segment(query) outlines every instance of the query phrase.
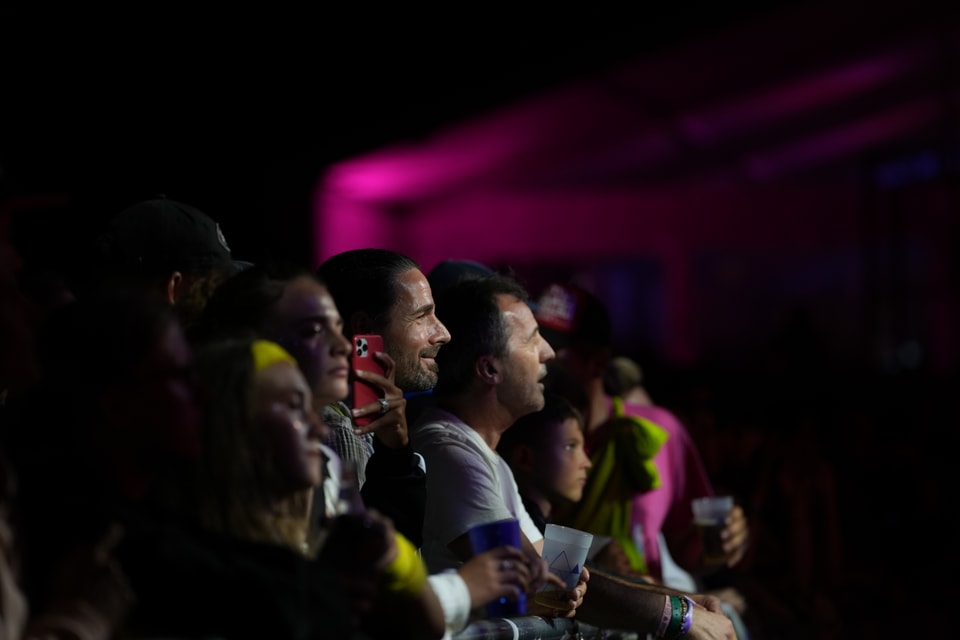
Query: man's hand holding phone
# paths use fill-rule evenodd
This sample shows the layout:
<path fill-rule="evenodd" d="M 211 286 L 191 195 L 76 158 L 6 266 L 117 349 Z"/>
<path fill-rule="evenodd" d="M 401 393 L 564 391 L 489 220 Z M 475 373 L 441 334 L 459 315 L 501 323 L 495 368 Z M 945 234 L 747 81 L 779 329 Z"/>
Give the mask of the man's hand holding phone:
<path fill-rule="evenodd" d="M 354 336 L 351 363 L 353 382 L 353 404 L 352 415 L 357 435 L 373 432 L 383 444 L 391 448 L 400 448 L 406 446 L 409 440 L 405 414 L 406 401 L 401 390 L 395 384 L 395 362 L 384 352 L 382 336 L 365 334 Z"/>

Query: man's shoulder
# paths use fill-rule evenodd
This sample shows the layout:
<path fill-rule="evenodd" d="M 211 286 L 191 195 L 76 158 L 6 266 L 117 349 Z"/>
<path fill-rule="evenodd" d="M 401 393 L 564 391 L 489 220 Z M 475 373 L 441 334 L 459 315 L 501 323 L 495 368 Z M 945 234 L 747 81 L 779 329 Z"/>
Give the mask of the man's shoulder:
<path fill-rule="evenodd" d="M 425 411 L 411 430 L 411 440 L 415 449 L 422 452 L 439 447 L 447 447 L 451 445 L 458 445 L 469 446 L 471 439 L 469 435 L 470 427 L 453 414 L 436 407 L 432 407 Z"/>
<path fill-rule="evenodd" d="M 420 416 L 412 427 L 412 431 L 415 435 L 436 434 L 452 432 L 453 433 L 458 433 L 469 427 L 455 415 L 445 410 L 435 407 L 428 407 Z"/>

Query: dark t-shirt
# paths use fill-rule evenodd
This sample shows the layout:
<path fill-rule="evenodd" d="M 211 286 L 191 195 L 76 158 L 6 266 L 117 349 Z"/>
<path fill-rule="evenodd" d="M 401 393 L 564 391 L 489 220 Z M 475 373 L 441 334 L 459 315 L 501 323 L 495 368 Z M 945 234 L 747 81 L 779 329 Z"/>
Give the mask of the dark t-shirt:
<path fill-rule="evenodd" d="M 521 494 L 521 497 L 524 507 L 535 524 L 541 533 L 541 534 L 545 534 L 545 528 L 548 521 L 537 504 L 526 496 Z"/>

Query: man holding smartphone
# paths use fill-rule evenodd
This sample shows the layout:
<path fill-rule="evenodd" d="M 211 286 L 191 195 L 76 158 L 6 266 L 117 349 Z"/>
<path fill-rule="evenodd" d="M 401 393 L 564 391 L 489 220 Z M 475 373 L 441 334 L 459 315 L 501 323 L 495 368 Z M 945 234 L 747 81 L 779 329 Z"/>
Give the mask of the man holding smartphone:
<path fill-rule="evenodd" d="M 429 391 L 438 380 L 437 353 L 450 339 L 450 334 L 437 317 L 429 283 L 416 262 L 407 256 L 388 250 L 368 248 L 348 251 L 332 256 L 320 265 L 316 273 L 326 284 L 344 320 L 343 334 L 349 339 L 362 333 L 382 336 L 384 353 L 372 353 L 373 360 L 386 366 L 386 376 L 404 393 Z M 332 428 L 333 436 L 329 443 L 340 456 L 356 463 L 364 502 L 394 520 L 396 528 L 418 546 L 421 542 L 425 483 L 422 457 L 411 449 L 405 414 L 406 400 L 398 395 L 386 394 L 375 401 L 357 405 L 352 397 L 347 403 L 325 408 L 322 416 Z M 353 376 L 360 381 L 377 374 L 353 367 Z M 360 426 L 355 421 L 372 418 L 368 424 Z"/>

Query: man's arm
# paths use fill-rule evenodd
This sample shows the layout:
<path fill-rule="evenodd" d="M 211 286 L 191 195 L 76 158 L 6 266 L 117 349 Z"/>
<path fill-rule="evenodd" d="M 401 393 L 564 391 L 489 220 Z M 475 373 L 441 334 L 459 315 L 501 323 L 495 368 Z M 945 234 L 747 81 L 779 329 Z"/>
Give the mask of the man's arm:
<path fill-rule="evenodd" d="M 683 593 L 660 585 L 635 583 L 623 580 L 596 568 L 591 574 L 589 595 L 578 610 L 578 619 L 601 628 L 632 630 L 642 633 L 655 634 L 664 608 L 664 599 L 669 595 L 684 595 Z M 736 639 L 736 635 L 732 624 L 710 597 L 692 596 L 699 606 L 695 607 L 691 628 L 686 637 L 692 639 Z"/>

